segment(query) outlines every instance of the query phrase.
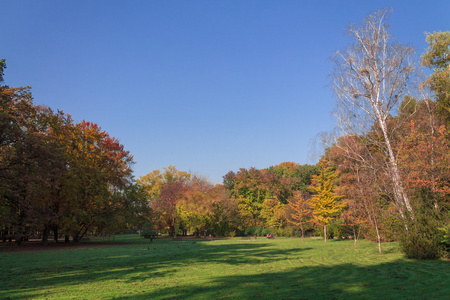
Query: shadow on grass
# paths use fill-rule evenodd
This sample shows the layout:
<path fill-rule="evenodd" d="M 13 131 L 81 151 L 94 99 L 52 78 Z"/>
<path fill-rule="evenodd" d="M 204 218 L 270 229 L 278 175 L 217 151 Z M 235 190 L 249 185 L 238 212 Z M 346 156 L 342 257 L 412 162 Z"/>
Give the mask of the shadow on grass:
<path fill-rule="evenodd" d="M 215 267 L 223 264 L 240 267 L 249 265 L 250 272 L 246 275 L 224 275 L 220 272 L 216 273 L 203 284 L 184 279 L 179 285 L 169 287 L 155 286 L 151 292 L 131 290 L 132 296 L 126 296 L 118 292 L 117 296 L 121 299 L 209 299 L 213 298 L 258 299 L 316 299 L 321 298 L 334 299 L 360 298 L 369 299 L 434 299 L 447 297 L 450 292 L 449 261 L 415 261 L 403 260 L 363 267 L 355 264 L 347 263 L 330 266 L 309 266 L 285 268 L 281 271 L 270 271 L 270 267 L 259 273 L 255 269 L 262 269 L 275 263 L 283 263 L 286 258 L 297 260 L 314 255 L 314 249 L 303 246 L 281 249 L 268 242 L 237 242 L 230 244 L 217 244 L 208 241 L 194 240 L 179 242 L 165 240 L 131 247 L 116 248 L 110 250 L 102 248 L 102 252 L 76 252 L 77 257 L 59 262 L 36 264 L 0 274 L 0 299 L 13 299 L 49 296 L 54 288 L 118 280 L 129 285 L 129 289 L 133 289 L 132 284 L 164 277 L 169 281 L 178 269 L 189 265 Z M 13 279 L 23 278 L 22 282 Z"/>
<path fill-rule="evenodd" d="M 391 263 L 387 263 L 369 267 L 362 267 L 351 264 L 343 264 L 331 267 L 321 266 L 294 268 L 288 271 L 249 275 L 223 276 L 212 278 L 209 286 L 204 286 L 194 283 L 187 283 L 178 287 L 162 288 L 153 292 L 145 292 L 138 295 L 120 297 L 120 299 L 271 299 L 448 299 L 450 291 L 449 263 L 440 261 L 406 261 L 400 260 Z"/>
<path fill-rule="evenodd" d="M 287 256 L 311 249 L 309 248 L 281 250 L 267 247 L 267 244 L 258 244 L 245 242 L 241 243 L 216 245 L 210 241 L 192 239 L 180 242 L 176 242 L 166 239 L 150 243 L 135 244 L 128 248 L 117 248 L 111 247 L 111 252 L 103 248 L 95 248 L 98 253 L 93 257 L 88 248 L 75 250 L 74 255 L 72 259 L 55 260 L 31 264 L 27 266 L 20 266 L 14 270 L 8 270 L 0 275 L 0 300 L 9 297 L 14 299 L 23 297 L 23 290 L 31 291 L 36 296 L 35 291 L 43 290 L 58 286 L 78 285 L 93 282 L 98 282 L 110 280 L 122 280 L 129 283 L 148 280 L 157 277 L 169 276 L 174 272 L 174 268 L 181 267 L 191 264 L 213 265 L 216 263 L 234 265 L 247 264 L 245 265 L 261 264 L 261 260 L 266 259 L 272 262 L 283 259 L 282 255 Z M 27 278 L 26 282 L 18 282 L 16 278 Z M 41 252 L 51 255 L 49 251 Z"/>

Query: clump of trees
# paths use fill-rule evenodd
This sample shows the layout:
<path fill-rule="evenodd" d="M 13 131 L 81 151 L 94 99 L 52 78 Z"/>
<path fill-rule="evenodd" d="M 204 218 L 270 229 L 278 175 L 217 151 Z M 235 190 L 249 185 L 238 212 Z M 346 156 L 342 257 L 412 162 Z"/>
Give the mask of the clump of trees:
<path fill-rule="evenodd" d="M 84 121 L 75 124 L 70 116 L 60 111 L 54 112 L 49 107 L 33 105 L 30 87 L 11 88 L 1 84 L 0 92 L 0 235 L 2 240 L 14 240 L 19 243 L 31 236 L 38 234 L 45 244 L 52 232 L 55 242 L 61 234 L 78 242 L 89 231 L 100 233 L 123 230 L 132 227 L 144 215 L 146 205 L 144 195 L 133 182 L 131 166 L 133 158 L 120 142 L 101 129 L 97 124 Z M 3 80 L 3 71 L 5 67 L 5 60 L 0 60 L 0 79 Z"/>
<path fill-rule="evenodd" d="M 148 198 L 148 203 L 151 210 L 150 219 L 154 231 L 161 232 L 167 232 L 171 236 L 176 236 L 177 234 L 186 235 L 188 231 L 198 235 L 205 235 L 212 232 L 217 235 L 228 235 L 236 229 L 240 220 L 237 211 L 237 204 L 230 199 L 228 191 L 221 185 L 214 185 L 205 178 L 198 175 L 179 170 L 174 166 L 169 166 L 160 170 L 155 170 L 148 174 L 139 178 L 137 181 L 138 186 L 144 190 Z"/>

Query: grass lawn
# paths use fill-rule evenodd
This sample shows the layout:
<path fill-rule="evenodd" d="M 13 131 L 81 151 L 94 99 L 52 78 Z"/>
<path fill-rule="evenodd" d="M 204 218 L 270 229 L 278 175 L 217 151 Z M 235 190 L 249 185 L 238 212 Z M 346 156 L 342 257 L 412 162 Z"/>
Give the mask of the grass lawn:
<path fill-rule="evenodd" d="M 261 238 L 246 241 L 241 238 L 221 239 L 210 241 L 193 240 L 173 241 L 169 239 L 154 240 L 152 244 L 136 235 L 116 237 L 117 245 L 96 246 L 89 243 L 84 246 L 42 249 L 29 251 L 4 251 L 5 245 L 0 243 L 0 299 L 200 299 L 347 299 L 351 298 L 370 299 L 450 299 L 450 262 L 446 260 L 408 260 L 399 252 L 397 243 L 387 243 L 383 245 L 384 255 L 377 255 L 377 244 L 361 240 L 358 249 L 353 249 L 353 240 L 340 241 L 332 240 L 325 243 L 320 239 L 308 239 L 303 243 L 298 239 L 279 238 L 272 240 Z"/>

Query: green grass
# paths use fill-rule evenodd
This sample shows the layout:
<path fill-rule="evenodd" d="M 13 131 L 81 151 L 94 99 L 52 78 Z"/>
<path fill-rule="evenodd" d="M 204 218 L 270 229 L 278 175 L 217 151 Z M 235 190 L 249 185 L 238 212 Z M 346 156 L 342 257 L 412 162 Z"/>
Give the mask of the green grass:
<path fill-rule="evenodd" d="M 332 240 L 326 243 L 319 239 L 307 239 L 304 244 L 298 239 L 274 239 L 243 240 L 239 238 L 194 242 L 190 240 L 180 242 L 169 240 L 155 240 L 152 244 L 134 235 L 117 237 L 116 242 L 126 241 L 132 244 L 106 245 L 99 247 L 89 246 L 77 248 L 52 249 L 41 251 L 0 252 L 0 299 L 25 299 L 29 298 L 50 299 L 347 299 L 351 298 L 370 299 L 448 299 L 450 292 L 450 262 L 443 260 L 425 260 L 421 261 L 405 259 L 399 251 L 396 243 L 383 244 L 384 255 L 377 255 L 377 244 L 361 240 L 358 250 L 353 248 L 353 242 Z"/>

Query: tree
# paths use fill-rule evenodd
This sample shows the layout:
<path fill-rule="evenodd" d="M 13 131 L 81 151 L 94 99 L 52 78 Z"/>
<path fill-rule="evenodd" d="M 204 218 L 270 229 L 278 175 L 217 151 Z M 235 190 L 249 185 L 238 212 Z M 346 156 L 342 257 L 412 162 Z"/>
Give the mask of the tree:
<path fill-rule="evenodd" d="M 440 231 L 449 220 L 450 198 L 450 141 L 445 126 L 433 121 L 433 115 L 429 115 L 428 108 L 433 106 L 432 100 L 426 100 L 418 103 L 416 116 L 411 122 L 398 143 L 398 153 L 399 163 L 404 179 L 405 184 L 416 212 L 415 222 L 408 222 L 408 231 L 404 231 L 400 236 L 400 244 L 403 251 L 408 257 L 417 258 L 434 258 L 443 255 L 448 250 L 441 242 L 442 235 Z"/>
<path fill-rule="evenodd" d="M 342 135 L 351 135 L 355 138 L 371 138 L 365 134 L 375 125 L 380 129 L 382 136 L 371 140 L 373 144 L 377 144 L 379 148 L 386 156 L 386 170 L 392 183 L 392 188 L 397 207 L 403 219 L 407 218 L 407 212 L 414 218 L 413 209 L 401 178 L 396 155 L 392 143 L 391 136 L 394 129 L 388 126 L 388 120 L 399 102 L 408 92 L 408 88 L 412 85 L 417 73 L 412 61 L 414 52 L 411 47 L 405 46 L 393 41 L 387 30 L 389 26 L 386 20 L 389 10 L 379 10 L 365 18 L 361 26 L 351 25 L 348 30 L 349 36 L 353 39 L 353 43 L 345 50 L 336 52 L 334 56 L 335 67 L 332 76 L 333 88 L 338 98 L 338 109 L 337 113 L 338 125 Z"/>
<path fill-rule="evenodd" d="M 241 168 L 237 173 L 231 172 L 227 173 L 224 177 L 224 185 L 230 192 L 232 197 L 236 200 L 243 219 L 244 226 L 250 226 L 269 225 L 265 223 L 266 217 L 261 217 L 261 211 L 263 207 L 263 203 L 267 200 L 275 197 L 280 204 L 285 204 L 288 196 L 292 193 L 290 184 L 286 184 L 287 181 L 285 181 L 272 172 L 265 171 L 265 169 L 261 170 L 254 168 L 247 169 Z"/>
<path fill-rule="evenodd" d="M 19 88 L 10 88 L 6 86 L 0 86 L 0 222 L 2 239 L 14 238 L 19 244 L 24 238 L 41 231 L 43 243 L 47 242 L 50 231 L 53 230 L 55 242 L 57 241 L 60 230 L 67 235 L 71 234 L 75 242 L 90 230 L 101 231 L 129 227 L 127 223 L 133 219 L 126 213 L 135 212 L 137 216 L 142 213 L 142 193 L 132 192 L 131 179 L 133 158 L 115 138 L 111 137 L 96 124 L 84 121 L 74 125 L 70 116 L 59 111 L 55 113 L 48 107 L 34 105 L 29 87 Z M 0 71 L 3 79 L 4 60 L 0 60 Z"/>
<path fill-rule="evenodd" d="M 187 172 L 178 170 L 174 165 L 170 165 L 167 167 L 165 167 L 161 170 L 157 169 L 145 175 L 140 177 L 136 182 L 144 188 L 148 194 L 150 201 L 159 197 L 161 190 L 165 184 L 172 183 L 180 179 L 183 182 L 189 180 L 191 176 L 191 174 Z"/>
<path fill-rule="evenodd" d="M 167 229 L 170 236 L 176 237 L 177 232 L 177 206 L 179 202 L 182 197 L 185 190 L 185 182 L 180 179 L 174 181 L 166 183 L 162 188 L 160 192 L 160 196 L 158 197 L 152 202 L 151 207 L 155 213 L 156 221 L 160 229 Z"/>
<path fill-rule="evenodd" d="M 287 220 L 288 222 L 300 227 L 302 234 L 302 242 L 304 242 L 305 229 L 305 225 L 311 221 L 312 217 L 312 211 L 310 202 L 302 196 L 300 191 L 297 191 L 294 196 L 288 199 L 288 208 L 291 210 L 288 212 L 288 216 Z"/>
<path fill-rule="evenodd" d="M 316 174 L 316 166 L 304 164 L 305 165 L 300 165 L 294 162 L 284 162 L 277 165 L 267 168 L 267 172 L 275 174 L 279 179 L 284 187 L 284 191 L 280 200 L 285 204 L 287 198 L 293 196 L 296 191 L 300 191 L 305 194 L 308 193 L 308 188 L 311 183 L 311 179 L 314 174 Z"/>
<path fill-rule="evenodd" d="M 204 178 L 194 174 L 186 184 L 186 188 L 180 200 L 177 205 L 177 209 L 180 220 L 189 229 L 198 234 L 203 233 L 205 237 L 208 231 L 218 235 L 226 235 L 236 228 L 238 223 L 239 215 L 236 202 L 229 197 L 229 192 L 221 185 L 214 185 Z"/>
<path fill-rule="evenodd" d="M 445 32 L 440 32 L 428 33 L 426 39 L 429 45 L 428 47 L 428 51 L 422 55 L 422 65 L 431 68 L 434 72 L 428 79 L 426 83 L 435 94 L 435 96 L 439 104 L 438 111 L 447 121 L 447 125 L 450 125 L 450 31 Z"/>
<path fill-rule="evenodd" d="M 214 187 L 209 181 L 202 177 L 194 174 L 186 183 L 186 187 L 177 205 L 177 211 L 181 221 L 190 229 L 197 233 L 203 232 L 206 237 L 206 232 L 212 226 L 213 204 L 212 198 L 208 197 L 207 193 Z"/>
<path fill-rule="evenodd" d="M 185 187 L 185 183 L 191 178 L 191 174 L 187 172 L 178 170 L 175 166 L 171 165 L 160 170 L 154 170 L 146 175 L 141 177 L 136 181 L 144 190 L 147 194 L 148 204 L 152 210 L 151 218 L 151 222 L 156 224 L 159 230 L 169 230 L 170 235 L 176 235 L 176 230 L 177 204 L 179 199 L 181 199 L 183 190 Z"/>
<path fill-rule="evenodd" d="M 268 199 L 267 199 L 262 203 L 261 208 L 261 217 L 265 225 L 271 228 L 280 228 L 286 225 L 285 208 L 285 204 L 282 203 L 274 196 Z"/>
<path fill-rule="evenodd" d="M 57 115 L 47 108 L 33 105 L 30 87 L 20 88 L 11 88 L 1 85 L 0 90 L 0 178 L 1 182 L 0 191 L 0 205 L 2 212 L 0 219 L 3 239 L 10 237 L 15 239 L 19 243 L 35 231 L 44 230 L 43 241 L 46 242 L 50 223 L 54 223 L 56 216 L 53 212 L 53 191 L 66 169 L 66 163 L 63 150 L 57 142 L 55 135 L 49 130 L 52 124 L 50 120 L 54 117 L 57 119 L 63 115 Z"/>
<path fill-rule="evenodd" d="M 1 59 L 0 62 L 0 83 L 3 82 L 4 70 L 6 68 L 6 64 L 5 59 Z"/>
<path fill-rule="evenodd" d="M 327 242 L 327 224 L 339 214 L 346 204 L 341 201 L 342 196 L 338 195 L 336 192 L 336 186 L 337 172 L 333 170 L 328 161 L 323 158 L 319 163 L 319 175 L 314 175 L 310 188 L 314 195 L 311 200 L 311 205 L 313 209 L 313 215 L 316 221 L 324 226 L 324 241 Z"/>
<path fill-rule="evenodd" d="M 83 121 L 66 130 L 64 135 L 60 135 L 66 148 L 66 154 L 68 162 L 68 170 L 63 191 L 64 201 L 61 206 L 63 217 L 63 231 L 71 234 L 74 241 L 78 241 L 90 230 L 94 229 L 100 232 L 111 225 L 115 208 L 115 201 L 121 200 L 113 194 L 121 191 L 131 184 L 132 174 L 131 166 L 133 162 L 133 158 L 120 142 L 101 129 L 97 124 Z"/>

